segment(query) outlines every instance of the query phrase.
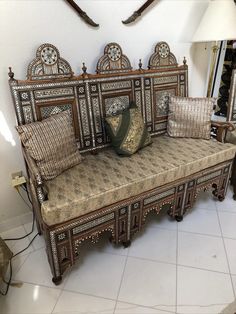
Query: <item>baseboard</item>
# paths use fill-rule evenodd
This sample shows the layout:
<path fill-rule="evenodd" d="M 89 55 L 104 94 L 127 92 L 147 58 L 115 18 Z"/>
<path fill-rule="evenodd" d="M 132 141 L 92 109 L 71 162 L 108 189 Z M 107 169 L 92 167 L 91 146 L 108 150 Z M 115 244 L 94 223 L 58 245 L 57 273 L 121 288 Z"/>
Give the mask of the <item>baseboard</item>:
<path fill-rule="evenodd" d="M 28 212 L 28 213 L 6 220 L 2 222 L 0 222 L 0 233 L 14 228 L 18 227 L 23 224 L 26 224 L 32 221 L 32 212 Z"/>

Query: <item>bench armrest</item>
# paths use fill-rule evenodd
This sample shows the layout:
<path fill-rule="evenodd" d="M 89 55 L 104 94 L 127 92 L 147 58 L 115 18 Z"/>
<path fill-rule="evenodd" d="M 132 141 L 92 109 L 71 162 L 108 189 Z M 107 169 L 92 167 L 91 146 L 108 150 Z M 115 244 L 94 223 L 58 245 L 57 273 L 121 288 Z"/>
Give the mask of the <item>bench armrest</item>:
<path fill-rule="evenodd" d="M 28 171 L 32 184 L 33 184 L 37 194 L 38 201 L 41 203 L 45 200 L 47 199 L 47 190 L 45 186 L 39 170 L 35 161 L 25 150 L 24 147 L 22 147 L 23 155 L 27 165 Z"/>
<path fill-rule="evenodd" d="M 217 141 L 224 143 L 225 142 L 225 138 L 227 131 L 233 131 L 235 128 L 233 124 L 229 122 L 211 121 L 211 127 L 216 130 L 216 137 Z"/>

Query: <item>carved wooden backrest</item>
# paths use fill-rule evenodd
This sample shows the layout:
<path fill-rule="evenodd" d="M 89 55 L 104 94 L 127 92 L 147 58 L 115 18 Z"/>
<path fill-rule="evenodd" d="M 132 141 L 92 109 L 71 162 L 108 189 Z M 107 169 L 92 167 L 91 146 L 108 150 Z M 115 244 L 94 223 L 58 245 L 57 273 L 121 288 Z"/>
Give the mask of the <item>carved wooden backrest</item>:
<path fill-rule="evenodd" d="M 178 66 L 176 58 L 173 53 L 170 52 L 170 50 L 169 45 L 165 42 L 160 42 L 155 46 L 155 50 L 154 52 L 151 56 L 149 60 L 149 69 L 157 69 L 161 67 L 174 67 Z"/>
<path fill-rule="evenodd" d="M 105 46 L 104 53 L 104 55 L 98 60 L 97 67 L 97 73 L 114 73 L 131 71 L 132 69 L 130 62 L 126 55 L 124 55 L 120 46 L 116 43 L 110 43 Z"/>
<path fill-rule="evenodd" d="M 159 58 L 153 57 L 157 52 L 151 55 L 149 62 L 150 69 L 131 70 L 130 61 L 123 54 L 119 44 L 111 43 L 105 47 L 104 55 L 99 60 L 97 66 L 98 74 L 86 74 L 74 76 L 69 63 L 61 58 L 57 48 L 49 44 L 43 44 L 38 48 L 36 58 L 30 64 L 28 68 L 28 81 L 14 80 L 14 74 L 10 71 L 10 85 L 13 97 L 18 123 L 23 124 L 41 120 L 51 115 L 68 109 L 72 115 L 75 132 L 79 147 L 82 152 L 98 149 L 110 144 L 104 126 L 104 118 L 109 115 L 115 114 L 127 108 L 131 100 L 134 100 L 141 111 L 149 132 L 153 135 L 161 134 L 166 132 L 169 95 L 175 95 L 188 96 L 188 68 L 186 64 L 179 66 L 174 63 L 175 58 L 170 51 L 166 58 L 170 62 L 164 66 L 162 60 L 159 65 L 153 62 Z M 111 46 L 116 52 L 112 53 Z"/>

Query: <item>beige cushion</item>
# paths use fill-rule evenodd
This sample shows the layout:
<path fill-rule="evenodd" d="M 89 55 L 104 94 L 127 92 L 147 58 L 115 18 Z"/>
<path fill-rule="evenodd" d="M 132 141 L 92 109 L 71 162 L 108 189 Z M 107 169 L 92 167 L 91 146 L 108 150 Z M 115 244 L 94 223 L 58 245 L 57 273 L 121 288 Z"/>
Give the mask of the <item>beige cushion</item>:
<path fill-rule="evenodd" d="M 210 139 L 211 125 L 211 118 L 216 99 L 212 98 L 190 98 L 184 97 L 172 96 L 170 98 L 168 119 L 167 130 L 168 134 L 173 137 L 188 137 L 195 138 Z"/>
<path fill-rule="evenodd" d="M 50 117 L 42 121 L 23 125 L 17 127 L 21 140 L 26 149 L 27 153 L 36 161 L 43 179 L 48 180 L 57 176 L 64 171 L 80 163 L 81 157 L 76 144 L 71 118 L 69 111 L 65 111 L 65 112 L 50 116 Z"/>
<path fill-rule="evenodd" d="M 231 143 L 236 145 L 236 130 L 232 131 L 227 131 L 226 137 L 225 140 L 226 143 Z"/>
<path fill-rule="evenodd" d="M 48 201 L 43 202 L 41 209 L 44 221 L 49 225 L 60 223 L 122 200 L 157 187 L 185 177 L 230 159 L 234 157 L 236 150 L 236 146 L 231 144 L 225 144 L 211 140 L 210 141 L 199 139 L 199 140 L 188 138 L 173 138 L 166 136 L 160 136 L 153 139 L 153 143 L 149 146 L 128 158 L 120 157 L 116 154 L 112 148 L 108 148 L 95 155 L 88 154 L 82 163 L 64 172 L 53 180 L 47 182 L 48 194 Z"/>

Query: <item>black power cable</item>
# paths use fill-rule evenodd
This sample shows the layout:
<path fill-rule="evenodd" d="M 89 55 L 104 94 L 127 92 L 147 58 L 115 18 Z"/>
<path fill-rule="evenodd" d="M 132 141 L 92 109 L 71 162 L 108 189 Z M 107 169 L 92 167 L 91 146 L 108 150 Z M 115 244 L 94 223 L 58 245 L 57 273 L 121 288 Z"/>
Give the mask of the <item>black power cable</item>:
<path fill-rule="evenodd" d="M 4 292 L 0 290 L 0 295 L 6 296 L 8 292 L 10 284 L 11 284 L 12 276 L 12 259 L 28 249 L 32 243 L 39 234 L 38 232 L 32 239 L 29 243 L 28 246 L 23 249 L 12 256 L 9 262 L 10 264 L 10 274 L 9 279 L 7 282 L 4 278 L 3 281 L 6 285 L 6 289 Z M 17 188 L 17 191 L 20 196 L 27 206 L 32 210 L 33 214 L 33 218 L 31 231 L 29 233 L 24 236 L 16 238 L 12 238 L 2 239 L 5 241 L 14 241 L 23 239 L 33 233 L 34 229 L 35 219 L 35 215 L 33 210 L 31 206 L 29 206 L 29 205 L 21 194 Z M 27 194 L 28 199 L 32 206 L 32 202 L 29 195 L 27 187 L 23 188 L 25 187 L 21 186 L 22 188 Z"/>
<path fill-rule="evenodd" d="M 32 210 L 33 216 L 32 227 L 30 232 L 25 235 L 21 237 L 13 238 L 7 238 L 2 240 L 7 241 L 15 241 L 20 240 L 25 238 L 31 234 L 32 234 L 34 230 L 35 220 L 35 215 L 33 210 L 31 206 L 29 206 L 29 205 L 21 194 L 17 188 L 17 191 L 21 198 L 28 207 Z M 29 193 L 27 187 L 25 188 L 22 187 L 24 186 L 21 186 L 22 188 L 27 194 L 28 199 L 32 206 L 31 198 L 30 200 Z"/>

